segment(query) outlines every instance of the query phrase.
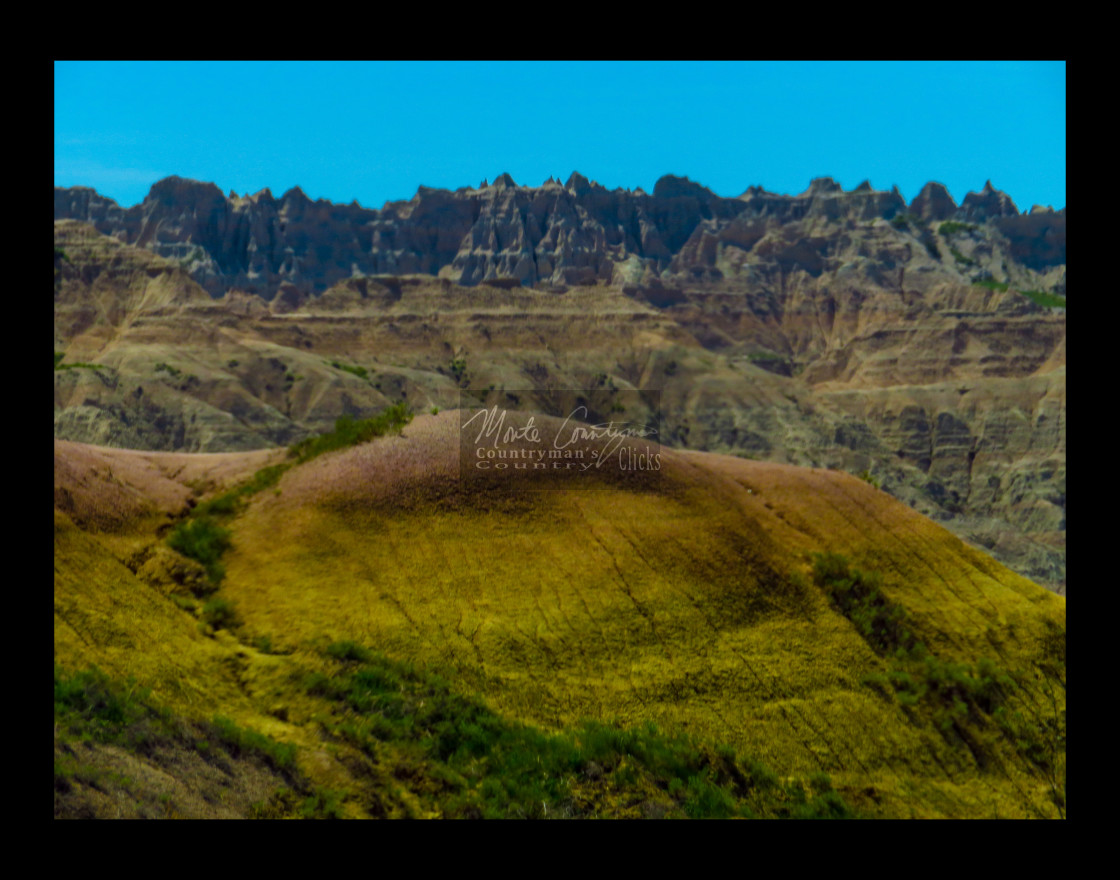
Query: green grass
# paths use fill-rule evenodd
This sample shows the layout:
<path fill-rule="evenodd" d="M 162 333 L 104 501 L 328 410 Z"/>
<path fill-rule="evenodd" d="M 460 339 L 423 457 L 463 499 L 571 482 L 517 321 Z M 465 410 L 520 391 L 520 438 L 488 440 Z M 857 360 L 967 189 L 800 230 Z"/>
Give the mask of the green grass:
<path fill-rule="evenodd" d="M 249 498 L 263 490 L 275 486 L 283 474 L 292 467 L 292 463 L 283 463 L 260 469 L 244 483 L 195 507 L 186 518 L 175 526 L 167 540 L 169 547 L 182 555 L 200 562 L 206 570 L 210 588 L 216 590 L 224 578 L 225 569 L 220 559 L 231 545 L 230 530 L 221 524 L 242 510 Z"/>
<path fill-rule="evenodd" d="M 171 732 L 167 713 L 156 709 L 148 703 L 150 692 L 131 679 L 123 683 L 114 682 L 96 667 L 69 675 L 56 665 L 54 673 L 55 724 L 66 734 L 75 739 L 123 745 L 133 750 L 143 750 Z"/>
<path fill-rule="evenodd" d="M 950 247 L 950 252 L 955 261 L 965 266 L 970 266 L 977 265 L 975 260 L 966 256 L 954 247 Z"/>
<path fill-rule="evenodd" d="M 324 723 L 331 734 L 376 757 L 388 746 L 398 755 L 398 773 L 426 775 L 440 784 L 417 786 L 427 806 L 449 817 L 514 818 L 631 815 L 639 802 L 668 817 L 717 818 L 740 816 L 810 817 L 847 817 L 853 814 L 823 774 L 806 781 L 781 781 L 762 764 L 738 757 L 731 748 L 706 746 L 681 733 L 666 733 L 653 724 L 627 728 L 591 720 L 553 734 L 503 718 L 476 700 L 456 693 L 447 679 L 385 657 L 350 641 L 328 645 L 323 652 L 338 665 L 333 674 L 311 673 L 301 682 L 307 693 L 333 701 L 338 708 Z"/>
<path fill-rule="evenodd" d="M 238 514 L 251 496 L 276 485 L 283 474 L 297 463 L 303 463 L 325 452 L 350 446 L 399 430 L 412 419 L 412 414 L 404 402 L 389 407 L 374 418 L 358 421 L 346 416 L 338 420 L 334 431 L 293 445 L 288 453 L 297 460 L 263 468 L 239 486 L 196 506 L 185 520 L 176 525 L 168 538 L 168 545 L 177 552 L 200 563 L 205 567 L 211 587 L 216 589 L 224 578 L 225 570 L 220 560 L 231 545 L 230 531 L 220 523 Z M 208 622 L 216 628 L 226 623 Z M 208 616 L 204 608 L 204 620 Z"/>
<path fill-rule="evenodd" d="M 70 674 L 56 664 L 54 669 L 56 750 L 55 757 L 55 796 L 68 794 L 79 783 L 107 792 L 121 788 L 131 797 L 141 797 L 140 786 L 126 776 L 78 761 L 71 744 L 85 742 L 108 744 L 155 761 L 174 776 L 180 761 L 165 765 L 157 755 L 174 755 L 173 748 L 186 749 L 223 768 L 226 759 L 257 759 L 279 773 L 288 784 L 279 788 L 268 804 L 254 804 L 249 811 L 252 818 L 341 818 L 341 793 L 312 785 L 297 769 L 298 748 L 237 724 L 218 714 L 209 721 L 188 723 L 153 699 L 148 689 L 139 687 L 134 680 L 121 681 L 112 679 L 95 666 Z M 163 793 L 159 802 L 167 804 L 171 798 Z"/>
<path fill-rule="evenodd" d="M 232 756 L 236 757 L 243 754 L 259 756 L 277 770 L 293 770 L 296 765 L 297 747 L 291 744 L 281 743 L 267 736 L 245 728 L 240 727 L 228 718 L 218 715 L 213 718 L 209 726 L 213 733 L 213 739 L 225 745 Z"/>
<path fill-rule="evenodd" d="M 69 363 L 63 363 L 65 355 L 63 352 L 55 352 L 54 357 L 54 371 L 78 369 L 89 369 L 99 371 L 106 368 L 101 365 L 96 364 L 79 362 Z"/>
<path fill-rule="evenodd" d="M 954 221 L 945 221 L 940 224 L 938 231 L 941 236 L 948 236 L 963 232 L 970 232 L 976 229 L 976 225 Z"/>
<path fill-rule="evenodd" d="M 247 499 L 265 489 L 275 486 L 283 474 L 293 466 L 290 462 L 259 469 L 248 481 L 221 495 L 200 504 L 192 512 L 192 516 L 229 516 L 239 511 Z"/>
<path fill-rule="evenodd" d="M 1045 308 L 1066 308 L 1066 297 L 1056 294 L 1033 290 L 1023 291 L 1015 290 L 1021 295 L 1026 297 L 1038 305 Z M 999 282 L 992 279 L 986 279 L 979 281 L 973 282 L 975 286 L 999 292 L 1006 292 L 1011 289 L 1009 284 L 1005 282 Z"/>
<path fill-rule="evenodd" d="M 1024 296 L 1028 298 L 1040 306 L 1046 308 L 1066 308 L 1066 297 L 1056 294 L 1049 293 L 1041 291 L 1018 291 Z"/>
<path fill-rule="evenodd" d="M 330 361 L 328 364 L 336 369 L 352 374 L 362 379 L 367 379 L 370 373 L 363 367 L 355 365 L 350 365 L 344 364 L 338 361 Z"/>
<path fill-rule="evenodd" d="M 412 414 L 406 402 L 403 401 L 388 407 L 376 416 L 368 419 L 356 420 L 351 416 L 343 416 L 337 420 L 333 431 L 298 442 L 289 448 L 289 455 L 299 463 L 304 463 L 324 453 L 353 446 L 383 435 L 400 432 L 412 419 Z"/>
<path fill-rule="evenodd" d="M 1031 704 L 1010 708 L 1007 701 L 1020 689 L 1020 683 L 990 658 L 982 657 L 974 664 L 938 658 L 914 635 L 912 623 L 905 610 L 882 595 L 880 575 L 852 568 L 844 556 L 837 554 L 813 554 L 813 579 L 829 596 L 836 608 L 854 624 L 870 647 L 890 662 L 887 672 L 870 674 L 862 682 L 888 698 L 893 695 L 915 723 L 932 725 L 950 744 L 966 749 L 982 768 L 997 761 L 989 736 L 994 729 L 1029 763 L 1044 775 L 1051 788 L 1053 801 L 1063 815 L 1065 803 L 1065 710 L 1059 708 L 1051 677 L 1064 689 L 1064 633 L 1055 634 L 1054 641 L 1060 643 L 1061 660 L 1051 669 L 1038 668 L 1037 681 L 1052 698 L 1051 705 L 1039 707 L 1032 698 Z"/>
<path fill-rule="evenodd" d="M 758 352 L 752 352 L 747 354 L 748 360 L 752 362 L 784 362 L 788 360 L 788 356 L 768 351 L 760 351 Z"/>

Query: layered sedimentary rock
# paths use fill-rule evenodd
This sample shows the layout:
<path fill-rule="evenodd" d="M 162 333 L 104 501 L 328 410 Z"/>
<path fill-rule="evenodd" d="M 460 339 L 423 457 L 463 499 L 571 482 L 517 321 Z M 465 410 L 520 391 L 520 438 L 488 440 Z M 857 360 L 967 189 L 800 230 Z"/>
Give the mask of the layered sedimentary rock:
<path fill-rule="evenodd" d="M 1025 215 L 990 185 L 956 205 L 944 187 L 930 183 L 908 206 L 898 192 L 875 191 L 866 183 L 846 192 L 826 177 L 795 197 L 749 188 L 740 198 L 726 199 L 685 178 L 663 177 L 651 193 L 610 191 L 574 173 L 568 181 L 521 188 L 509 176 L 456 192 L 422 188 L 414 199 L 375 211 L 308 200 L 301 192 L 226 198 L 211 186 L 172 178 L 127 212 L 88 190 L 56 190 L 56 213 L 81 215 L 92 224 L 62 219 L 55 223 L 55 343 L 65 362 L 101 366 L 56 371 L 56 436 L 85 442 L 163 450 L 224 451 L 283 445 L 329 427 L 342 414 L 365 416 L 403 398 L 419 410 L 457 406 L 459 389 L 654 388 L 662 391 L 664 442 L 671 445 L 859 473 L 1040 583 L 1065 588 L 1065 212 L 1036 207 Z"/>
<path fill-rule="evenodd" d="M 924 219 L 986 224 L 1020 263 L 1040 272 L 1065 263 L 1065 211 L 1035 211 L 1021 216 L 1009 197 L 988 185 L 979 193 L 969 193 L 958 208 L 940 184 L 928 184 L 908 207 L 899 191 L 876 191 L 866 182 L 848 193 L 830 178 L 817 179 L 799 196 L 784 196 L 753 186 L 737 198 L 725 198 L 688 179 L 669 176 L 659 179 L 652 193 L 606 188 L 574 172 L 564 184 L 552 179 L 537 187 L 518 186 L 507 173 L 488 184 L 453 191 L 421 187 L 410 201 L 387 203 L 380 211 L 310 199 L 297 187 L 277 199 L 267 189 L 251 196 L 223 195 L 215 185 L 173 177 L 157 182 L 143 202 L 126 210 L 86 188 L 55 189 L 55 219 L 78 219 L 123 242 L 144 247 L 178 264 L 215 297 L 234 287 L 272 298 L 284 283 L 313 295 L 350 276 L 377 274 L 437 274 L 468 286 L 503 277 L 525 284 L 588 284 L 622 277 L 632 282 L 671 271 L 688 276 L 710 274 L 710 253 L 685 250 L 700 235 L 716 236 L 741 249 L 765 228 L 797 222 L 857 224 L 909 215 Z"/>

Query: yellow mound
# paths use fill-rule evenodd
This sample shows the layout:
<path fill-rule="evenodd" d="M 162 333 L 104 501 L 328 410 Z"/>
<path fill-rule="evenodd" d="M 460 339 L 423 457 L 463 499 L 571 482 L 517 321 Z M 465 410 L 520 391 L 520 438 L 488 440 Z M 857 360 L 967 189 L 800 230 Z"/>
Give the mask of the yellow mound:
<path fill-rule="evenodd" d="M 888 816 L 1056 816 L 1047 781 L 993 731 L 989 760 L 973 756 L 862 681 L 889 668 L 808 576 L 811 552 L 834 551 L 883 576 L 885 596 L 910 613 L 917 636 L 943 659 L 974 663 L 986 655 L 1013 672 L 1026 672 L 1042 661 L 1051 632 L 1064 629 L 1065 600 L 1014 574 L 892 498 L 843 473 L 761 463 L 710 454 L 662 451 L 663 475 L 657 491 L 461 492 L 458 485 L 458 414 L 418 417 L 402 434 L 325 456 L 289 471 L 236 519 L 221 596 L 234 602 L 243 621 L 242 644 L 265 635 L 291 656 L 259 655 L 221 633 L 218 640 L 201 635 L 195 623 L 62 517 L 56 528 L 56 654 L 106 664 L 157 686 L 179 707 L 214 706 L 277 737 L 313 742 L 314 722 L 293 708 L 284 724 L 267 714 L 277 700 L 299 706 L 278 668 L 328 640 L 349 639 L 441 671 L 503 713 L 550 728 L 589 718 L 656 723 L 733 746 L 787 775 L 827 771 L 845 798 L 862 810 Z M 56 447 L 68 467 L 79 467 L 78 456 Z M 1042 696 L 1027 689 L 1018 698 L 1040 705 Z"/>

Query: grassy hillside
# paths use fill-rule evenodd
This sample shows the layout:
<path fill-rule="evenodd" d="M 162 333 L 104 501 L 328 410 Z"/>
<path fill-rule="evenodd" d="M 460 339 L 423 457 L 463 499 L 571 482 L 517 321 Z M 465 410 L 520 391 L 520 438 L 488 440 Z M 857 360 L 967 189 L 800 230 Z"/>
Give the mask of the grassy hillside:
<path fill-rule="evenodd" d="M 700 453 L 663 453 L 665 471 L 658 491 L 458 492 L 456 415 L 419 416 L 398 436 L 388 436 L 294 465 L 220 513 L 229 540 L 219 584 L 165 546 L 184 503 L 166 500 L 165 510 L 98 520 L 73 509 L 56 511 L 56 662 L 71 673 L 95 663 L 116 681 L 133 677 L 173 712 L 198 724 L 216 715 L 295 747 L 295 762 L 311 790 L 329 792 L 338 815 L 806 815 L 1055 817 L 1064 814 L 1064 600 L 1014 574 L 867 483 L 838 472 L 797 468 Z M 212 498 L 247 481 L 266 463 L 259 457 L 202 478 L 190 470 L 197 495 Z M 67 443 L 55 454 L 70 464 L 55 499 L 90 485 L 90 448 Z M 291 797 L 277 796 L 275 814 L 298 812 Z"/>

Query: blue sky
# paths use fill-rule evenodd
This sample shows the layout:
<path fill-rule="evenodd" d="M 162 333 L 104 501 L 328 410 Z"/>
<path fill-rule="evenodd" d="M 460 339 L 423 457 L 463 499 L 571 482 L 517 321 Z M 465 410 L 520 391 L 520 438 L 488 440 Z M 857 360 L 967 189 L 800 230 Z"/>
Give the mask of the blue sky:
<path fill-rule="evenodd" d="M 55 64 L 55 186 L 89 185 L 127 207 L 143 199 L 153 182 L 171 174 L 214 182 L 224 191 L 255 192 L 268 186 L 276 196 L 297 184 L 312 197 L 379 207 L 387 200 L 408 199 L 420 184 L 453 189 L 509 172 L 518 184 L 538 185 L 551 175 L 565 180 L 574 169 L 608 187 L 651 188 L 665 172 L 688 176 L 724 196 L 736 196 L 753 184 L 781 193 L 801 193 L 815 176 L 833 176 L 848 190 L 867 178 L 879 190 L 897 184 L 909 200 L 928 179 L 943 182 L 958 201 L 990 179 L 1025 211 L 1034 203 L 1065 207 L 1065 62 L 704 63 L 608 62 L 475 63 L 59 62 Z"/>

